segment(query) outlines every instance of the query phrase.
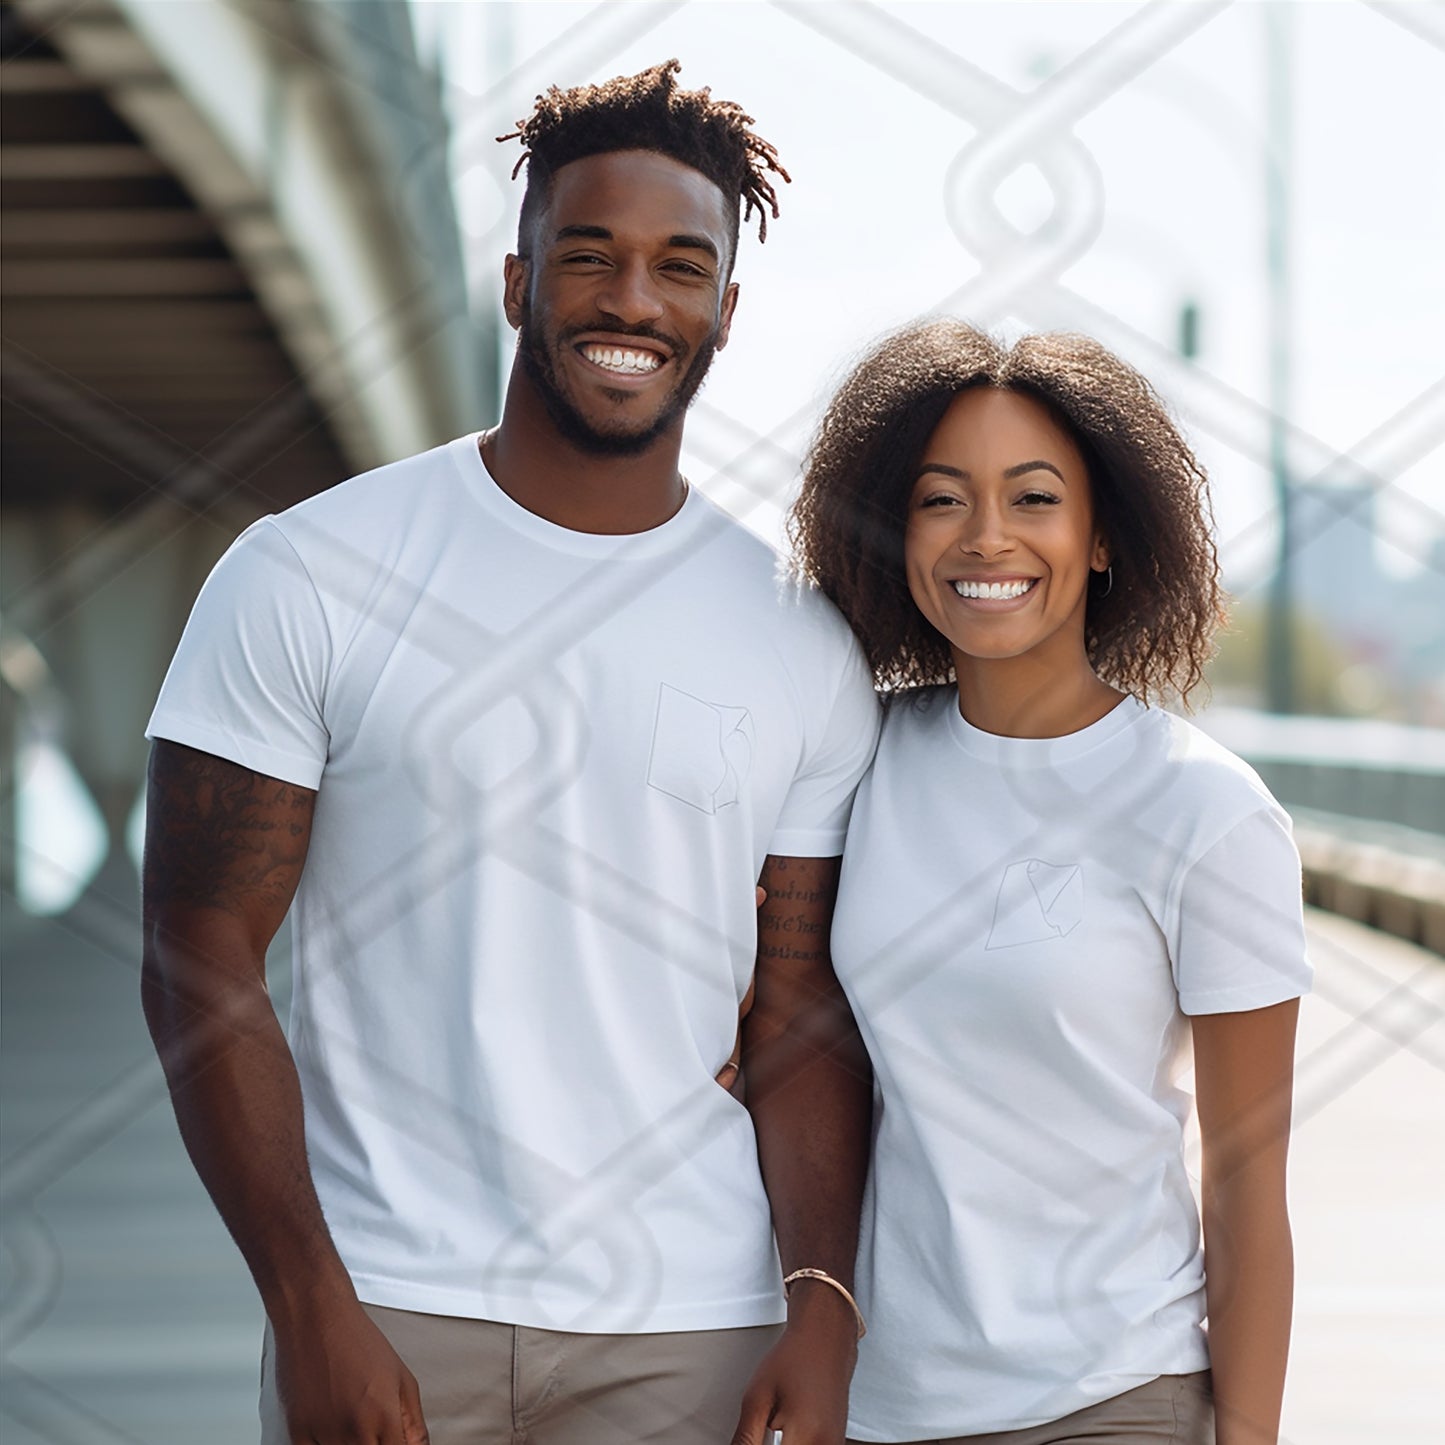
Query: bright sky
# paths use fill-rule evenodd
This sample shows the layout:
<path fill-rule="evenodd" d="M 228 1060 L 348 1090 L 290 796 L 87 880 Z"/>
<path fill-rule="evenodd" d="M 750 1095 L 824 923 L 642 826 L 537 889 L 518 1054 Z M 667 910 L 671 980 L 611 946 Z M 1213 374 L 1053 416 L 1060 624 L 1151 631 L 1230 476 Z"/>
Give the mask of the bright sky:
<path fill-rule="evenodd" d="M 1030 3 L 728 3 L 486 4 L 417 0 L 419 36 L 445 54 L 456 137 L 454 170 L 478 303 L 494 298 L 521 188 L 505 180 L 517 150 L 493 142 L 547 85 L 601 79 L 677 55 L 684 83 L 744 103 L 795 177 L 766 246 L 745 241 L 737 268 L 743 291 L 736 325 L 688 425 L 688 474 L 760 530 L 772 536 L 821 399 L 848 360 L 881 331 L 935 309 L 1008 330 L 1089 330 L 1142 368 L 1177 408 L 1212 475 L 1226 570 L 1238 590 L 1263 576 L 1275 544 L 1263 411 L 1268 395 L 1265 181 L 1268 127 L 1264 6 L 1256 3 Z M 1445 531 L 1445 282 L 1445 186 L 1436 152 L 1445 128 L 1445 6 L 1304 0 L 1284 6 L 1291 61 L 1291 405 L 1296 475 L 1313 476 L 1349 451 L 1387 480 L 1379 516 L 1385 565 L 1409 571 Z M 1203 312 L 1199 369 L 1182 367 L 1175 354 L 1179 307 L 1189 297 Z"/>

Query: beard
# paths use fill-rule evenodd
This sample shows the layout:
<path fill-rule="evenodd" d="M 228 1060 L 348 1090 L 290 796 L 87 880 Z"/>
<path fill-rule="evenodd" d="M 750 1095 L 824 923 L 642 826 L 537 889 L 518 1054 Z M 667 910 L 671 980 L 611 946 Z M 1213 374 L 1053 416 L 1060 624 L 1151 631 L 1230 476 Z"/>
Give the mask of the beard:
<path fill-rule="evenodd" d="M 536 322 L 529 301 L 524 301 L 518 335 L 518 352 L 525 374 L 540 398 L 555 428 L 564 440 L 585 454 L 601 457 L 635 456 L 644 452 L 685 413 L 706 376 L 717 349 L 717 329 L 708 334 L 688 361 L 688 347 L 679 339 L 647 327 L 626 328 L 610 323 L 603 328 L 610 333 L 656 341 L 666 346 L 674 362 L 686 362 L 681 378 L 663 401 L 653 419 L 632 430 L 624 424 L 612 429 L 601 429 L 586 418 L 563 392 L 542 329 Z M 556 339 L 559 346 L 570 344 L 570 338 L 589 328 L 574 328 Z"/>

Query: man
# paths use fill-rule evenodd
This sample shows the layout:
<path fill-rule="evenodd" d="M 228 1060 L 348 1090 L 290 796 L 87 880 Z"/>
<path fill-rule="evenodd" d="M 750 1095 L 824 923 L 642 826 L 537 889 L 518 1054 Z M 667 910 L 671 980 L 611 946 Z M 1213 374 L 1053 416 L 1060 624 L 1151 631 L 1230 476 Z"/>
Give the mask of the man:
<path fill-rule="evenodd" d="M 822 599 L 779 583 L 770 551 L 689 488 L 677 470 L 685 410 L 733 321 L 739 210 L 774 206 L 775 154 L 736 106 L 676 89 L 675 61 L 627 79 L 545 95 L 519 132 L 529 165 L 517 253 L 505 262 L 505 310 L 520 336 L 500 426 L 349 481 L 243 534 L 203 589 L 155 711 L 145 874 L 145 1005 L 189 1152 L 253 1272 L 269 1318 L 263 1375 L 263 1441 L 708 1445 L 786 1427 L 789 1445 L 839 1445 L 858 1328 L 849 1287 L 868 1137 L 869 1075 L 826 952 L 845 819 L 878 726 L 868 672 L 846 628 Z M 264 992 L 264 952 L 295 896 L 295 984 L 288 1046 Z M 755 1000 L 743 1033 L 747 1110 L 713 1080 L 728 1059 L 759 933 Z M 783 1303 L 778 1265 L 800 1276 Z"/>

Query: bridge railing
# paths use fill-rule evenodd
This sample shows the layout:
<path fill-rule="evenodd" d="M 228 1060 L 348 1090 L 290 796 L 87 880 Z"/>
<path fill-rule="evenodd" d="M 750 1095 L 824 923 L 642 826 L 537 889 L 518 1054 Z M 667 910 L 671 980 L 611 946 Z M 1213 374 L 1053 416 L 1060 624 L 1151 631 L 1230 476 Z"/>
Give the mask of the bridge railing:
<path fill-rule="evenodd" d="M 1200 716 L 1203 728 L 1250 762 L 1293 817 L 1304 870 L 1305 900 L 1445 954 L 1445 731 L 1367 720 L 1284 717 L 1220 707 Z"/>

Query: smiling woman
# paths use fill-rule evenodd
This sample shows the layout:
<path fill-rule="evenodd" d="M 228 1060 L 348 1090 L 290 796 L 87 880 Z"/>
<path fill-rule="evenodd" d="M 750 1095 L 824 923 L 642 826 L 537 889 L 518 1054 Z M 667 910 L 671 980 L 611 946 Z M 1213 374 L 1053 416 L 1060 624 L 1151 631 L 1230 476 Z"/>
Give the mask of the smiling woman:
<path fill-rule="evenodd" d="M 861 363 L 826 410 L 792 522 L 802 566 L 850 619 L 890 700 L 883 735 L 852 812 L 833 933 L 834 961 L 871 1055 L 882 1105 L 856 1277 L 867 1323 L 850 1405 L 851 1440 L 949 1445 L 1275 1445 L 1289 1329 L 1293 1272 L 1284 1177 L 1297 998 L 1307 989 L 1298 861 L 1286 816 L 1249 767 L 1149 700 L 1196 685 L 1221 606 L 1202 470 L 1145 380 L 1094 342 L 1079 336 L 1028 336 L 1009 349 L 960 322 L 940 321 L 901 331 Z M 1184 1157 L 1191 1045 L 1203 1152 L 1203 1242 Z"/>
<path fill-rule="evenodd" d="M 1102 678 L 1147 700 L 1197 687 L 1223 613 L 1204 472 L 1150 385 L 1139 373 L 1090 338 L 1067 334 L 1028 335 L 1009 348 L 963 322 L 944 319 L 911 326 L 885 339 L 846 379 L 826 410 L 810 450 L 804 484 L 788 526 L 802 569 L 850 616 L 883 688 L 891 689 L 953 680 L 956 657 L 947 639 L 914 604 L 902 560 L 913 489 L 925 459 L 926 444 L 962 394 L 979 388 L 1001 392 L 1008 404 L 1031 400 L 1052 425 L 1048 432 L 1084 463 L 1111 570 L 1092 584 L 1085 612 L 1085 642 L 1091 666 Z M 940 443 L 971 431 L 951 426 L 937 437 Z M 1033 461 L 1032 450 L 1008 462 Z"/>
<path fill-rule="evenodd" d="M 1087 466 L 1077 445 L 1040 400 L 991 387 L 973 387 L 956 396 L 928 441 L 910 499 L 905 541 L 906 576 L 920 611 L 948 642 L 961 692 L 968 694 L 970 713 L 992 732 L 1010 731 L 1026 718 L 1030 730 L 1044 736 L 1084 714 L 1108 711 L 1121 694 L 1095 676 L 1083 645 L 1089 578 L 1109 568 L 1109 548 L 1096 520 Z M 1044 681 L 1049 695 L 1046 710 L 1037 695 Z"/>

